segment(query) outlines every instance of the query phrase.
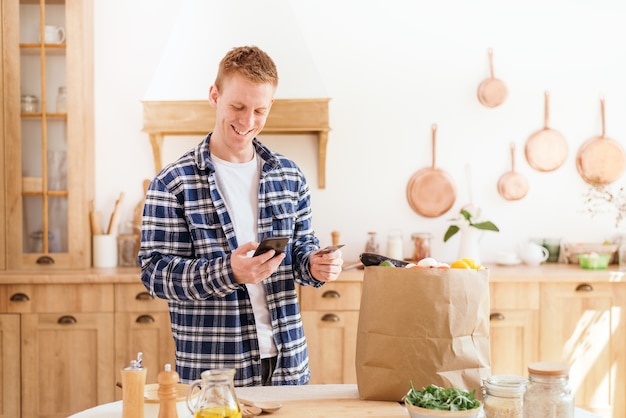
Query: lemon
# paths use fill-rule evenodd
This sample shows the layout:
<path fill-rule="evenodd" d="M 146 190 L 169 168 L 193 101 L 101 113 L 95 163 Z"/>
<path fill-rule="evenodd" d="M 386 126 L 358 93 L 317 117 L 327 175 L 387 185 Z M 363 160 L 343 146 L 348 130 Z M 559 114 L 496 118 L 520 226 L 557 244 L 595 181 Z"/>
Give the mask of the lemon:
<path fill-rule="evenodd" d="M 461 258 L 461 260 L 462 260 L 469 265 L 469 268 L 476 269 L 477 267 L 474 260 L 471 258 Z"/>
<path fill-rule="evenodd" d="M 450 264 L 450 268 L 456 268 L 467 269 L 471 269 L 470 265 L 465 261 L 462 259 L 460 259 L 455 261 Z"/>

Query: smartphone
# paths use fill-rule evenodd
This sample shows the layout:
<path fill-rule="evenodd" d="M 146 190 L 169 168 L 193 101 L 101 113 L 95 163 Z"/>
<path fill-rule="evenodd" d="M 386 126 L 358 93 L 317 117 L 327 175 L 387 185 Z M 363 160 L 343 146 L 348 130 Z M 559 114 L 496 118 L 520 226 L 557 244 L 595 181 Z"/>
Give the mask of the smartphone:
<path fill-rule="evenodd" d="M 289 237 L 265 237 L 262 241 L 254 253 L 253 257 L 264 253 L 272 249 L 276 251 L 275 256 L 283 252 L 289 240 Z"/>

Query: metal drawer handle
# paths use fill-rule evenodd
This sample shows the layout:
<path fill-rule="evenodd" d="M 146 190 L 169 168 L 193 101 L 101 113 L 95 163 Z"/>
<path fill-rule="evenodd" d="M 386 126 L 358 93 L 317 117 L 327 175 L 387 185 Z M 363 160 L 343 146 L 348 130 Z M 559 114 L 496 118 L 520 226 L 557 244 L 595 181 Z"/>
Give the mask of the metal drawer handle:
<path fill-rule="evenodd" d="M 58 319 L 57 323 L 63 325 L 70 325 L 75 324 L 77 323 L 77 319 L 73 316 L 69 315 L 65 315 L 63 316 L 62 316 Z"/>
<path fill-rule="evenodd" d="M 341 297 L 340 293 L 334 290 L 328 290 L 323 293 L 322 298 L 332 298 L 336 299 Z"/>
<path fill-rule="evenodd" d="M 16 293 L 11 296 L 10 299 L 11 302 L 26 302 L 30 301 L 30 299 L 28 295 L 23 293 Z"/>
<path fill-rule="evenodd" d="M 145 301 L 149 301 L 154 299 L 154 296 L 152 295 L 148 292 L 144 291 L 145 292 L 141 292 L 136 295 L 136 300 Z"/>
<path fill-rule="evenodd" d="M 153 323 L 155 322 L 155 320 L 151 315 L 143 314 L 145 315 L 141 315 L 136 319 L 136 323 L 144 324 Z"/>
<path fill-rule="evenodd" d="M 592 286 L 589 284 L 584 283 L 586 284 L 581 284 L 576 287 L 576 292 L 591 292 L 594 290 Z"/>
<path fill-rule="evenodd" d="M 498 312 L 490 314 L 490 322 L 491 320 L 496 321 L 501 321 L 506 319 L 505 315 L 504 315 L 501 313 Z"/>
<path fill-rule="evenodd" d="M 36 264 L 45 265 L 49 265 L 54 264 L 54 260 L 52 257 L 48 256 L 41 256 L 36 260 Z"/>
<path fill-rule="evenodd" d="M 321 318 L 322 321 L 327 322 L 339 322 L 340 320 L 340 319 L 336 314 L 328 313 Z"/>

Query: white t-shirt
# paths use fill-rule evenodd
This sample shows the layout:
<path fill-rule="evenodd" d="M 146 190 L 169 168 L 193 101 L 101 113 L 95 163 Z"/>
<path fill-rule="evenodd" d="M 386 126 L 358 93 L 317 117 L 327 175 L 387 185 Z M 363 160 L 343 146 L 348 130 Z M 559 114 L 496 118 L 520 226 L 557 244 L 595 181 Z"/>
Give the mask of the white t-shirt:
<path fill-rule="evenodd" d="M 257 240 L 258 212 L 258 193 L 260 173 L 260 160 L 255 153 L 251 161 L 244 163 L 232 163 L 212 156 L 216 172 L 217 185 L 224 200 L 234 226 L 235 234 L 240 245 L 247 242 Z M 277 356 L 277 350 L 274 340 L 269 310 L 267 303 L 265 290 L 263 282 L 256 284 L 246 284 L 251 301 L 256 324 L 260 352 L 261 358 Z"/>

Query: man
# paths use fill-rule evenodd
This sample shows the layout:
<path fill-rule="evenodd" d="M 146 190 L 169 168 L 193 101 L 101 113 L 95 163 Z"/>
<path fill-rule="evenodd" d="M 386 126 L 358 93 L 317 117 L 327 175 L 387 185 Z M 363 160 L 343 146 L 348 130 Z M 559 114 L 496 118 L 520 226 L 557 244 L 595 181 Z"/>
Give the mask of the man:
<path fill-rule="evenodd" d="M 235 386 L 307 384 L 310 377 L 306 342 L 301 321 L 295 284 L 318 286 L 338 278 L 343 261 L 339 250 L 326 254 L 318 254 L 319 242 L 312 228 L 309 187 L 301 170 L 294 162 L 266 148 L 256 137 L 262 130 L 270 111 L 278 81 L 276 66 L 270 57 L 257 47 L 241 47 L 230 50 L 220 63 L 216 79 L 209 91 L 209 103 L 215 109 L 216 119 L 214 130 L 192 150 L 164 168 L 151 183 L 147 193 L 142 222 L 142 241 L 139 256 L 142 282 L 151 293 L 168 300 L 173 335 L 176 343 L 176 366 L 182 382 L 188 382 L 200 378 L 201 371 L 222 368 L 235 368 Z M 274 249 L 251 258 L 261 239 L 269 236 L 285 236 L 290 239 L 284 252 L 277 255 Z"/>

